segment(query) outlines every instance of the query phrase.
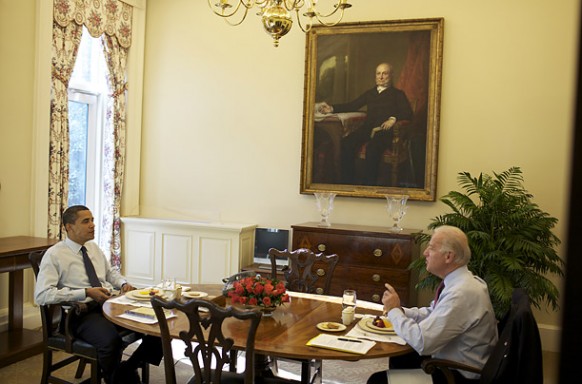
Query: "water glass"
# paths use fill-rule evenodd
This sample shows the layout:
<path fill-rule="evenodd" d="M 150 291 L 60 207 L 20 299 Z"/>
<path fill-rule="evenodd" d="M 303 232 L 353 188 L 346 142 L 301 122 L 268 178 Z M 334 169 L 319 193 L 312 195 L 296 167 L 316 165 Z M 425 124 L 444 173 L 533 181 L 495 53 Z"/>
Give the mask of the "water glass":
<path fill-rule="evenodd" d="M 343 309 L 350 307 L 352 307 L 355 311 L 356 305 L 356 301 L 357 297 L 356 292 L 355 290 L 347 289 L 349 290 L 344 290 L 342 300 L 342 305 Z"/>

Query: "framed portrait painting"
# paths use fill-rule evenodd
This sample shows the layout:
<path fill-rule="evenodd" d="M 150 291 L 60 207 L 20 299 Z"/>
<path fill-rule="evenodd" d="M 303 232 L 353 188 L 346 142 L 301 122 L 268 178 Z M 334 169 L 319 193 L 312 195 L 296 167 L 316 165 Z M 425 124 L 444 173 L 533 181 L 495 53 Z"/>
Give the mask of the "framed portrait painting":
<path fill-rule="evenodd" d="M 382 197 L 393 194 L 408 194 L 410 200 L 435 201 L 436 190 L 443 38 L 443 18 L 340 24 L 334 27 L 314 26 L 307 34 L 301 173 L 301 193 L 333 192 L 340 196 L 367 197 Z"/>

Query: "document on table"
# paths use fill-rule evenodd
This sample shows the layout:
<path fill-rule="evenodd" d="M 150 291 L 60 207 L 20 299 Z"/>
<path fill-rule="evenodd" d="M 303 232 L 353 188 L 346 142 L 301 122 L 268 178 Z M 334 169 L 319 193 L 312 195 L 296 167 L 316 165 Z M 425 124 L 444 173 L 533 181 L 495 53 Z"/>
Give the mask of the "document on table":
<path fill-rule="evenodd" d="M 158 322 L 157 318 L 153 309 L 149 308 L 140 307 L 135 309 L 128 310 L 117 316 L 119 317 L 143 323 L 148 324 L 154 324 Z M 164 310 L 165 315 L 167 320 L 176 316 L 173 311 Z"/>
<path fill-rule="evenodd" d="M 366 354 L 377 342 L 366 340 L 361 340 L 353 338 L 349 338 L 344 336 L 334 336 L 326 334 L 320 334 L 307 342 L 306 345 L 311 346 L 358 354 Z"/>

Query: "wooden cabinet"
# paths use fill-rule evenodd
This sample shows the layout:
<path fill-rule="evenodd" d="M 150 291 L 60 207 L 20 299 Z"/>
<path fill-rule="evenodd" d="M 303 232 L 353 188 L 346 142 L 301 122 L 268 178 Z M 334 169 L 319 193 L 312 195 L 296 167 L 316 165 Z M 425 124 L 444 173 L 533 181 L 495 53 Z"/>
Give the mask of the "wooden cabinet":
<path fill-rule="evenodd" d="M 396 289 L 404 306 L 411 306 L 416 305 L 416 291 L 414 287 L 417 281 L 417 273 L 408 270 L 409 263 L 419 255 L 419 249 L 412 235 L 419 230 L 404 230 L 398 233 L 391 232 L 387 227 L 335 224 L 328 228 L 318 227 L 316 222 L 293 225 L 292 249 L 306 248 L 327 254 L 336 254 L 340 257 L 332 281 L 330 294 L 341 296 L 344 289 L 356 289 L 359 299 L 380 303 L 384 289 L 384 283 L 388 282 Z"/>

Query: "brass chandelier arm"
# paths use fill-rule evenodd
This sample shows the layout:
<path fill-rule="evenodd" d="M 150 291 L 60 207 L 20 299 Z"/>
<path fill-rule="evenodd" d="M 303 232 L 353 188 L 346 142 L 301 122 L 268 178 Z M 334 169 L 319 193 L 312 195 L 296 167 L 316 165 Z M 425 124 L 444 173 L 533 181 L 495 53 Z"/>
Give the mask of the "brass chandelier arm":
<path fill-rule="evenodd" d="M 278 46 L 280 38 L 289 32 L 293 23 L 290 13 L 295 12 L 300 29 L 304 32 L 310 31 L 312 27 L 314 18 L 321 24 L 328 27 L 337 25 L 343 18 L 345 9 L 351 7 L 347 0 L 337 0 L 333 10 L 329 13 L 325 15 L 317 11 L 317 0 L 207 0 L 209 6 L 214 14 L 223 18 L 229 25 L 234 26 L 240 25 L 246 18 L 249 10 L 257 5 L 258 11 L 257 15 L 261 17 L 265 31 L 273 37 L 275 46 Z M 229 18 L 238 14 L 240 9 L 243 16 L 237 22 L 231 22 Z M 337 20 L 330 22 L 326 22 L 325 19 L 333 16 L 337 14 Z M 308 7 L 301 16 L 300 12 L 304 7 Z M 245 9 L 243 13 L 241 9 L 241 6 Z M 303 17 L 307 19 L 302 22 Z"/>

